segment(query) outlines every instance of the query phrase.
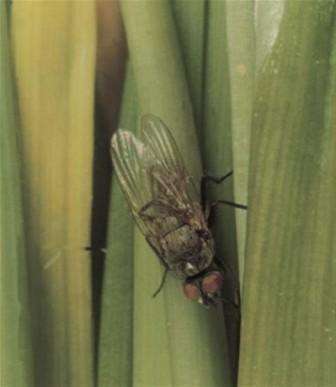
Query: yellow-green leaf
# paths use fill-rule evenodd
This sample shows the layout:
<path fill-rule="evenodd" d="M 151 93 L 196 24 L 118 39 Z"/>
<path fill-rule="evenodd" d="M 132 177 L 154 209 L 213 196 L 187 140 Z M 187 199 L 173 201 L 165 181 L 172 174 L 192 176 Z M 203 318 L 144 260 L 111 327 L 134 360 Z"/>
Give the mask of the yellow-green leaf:
<path fill-rule="evenodd" d="M 84 248 L 90 244 L 91 189 L 93 132 L 94 67 L 95 59 L 95 4 L 91 2 L 38 2 L 14 1 L 12 5 L 12 19 L 11 27 L 20 112 L 22 125 L 24 200 L 28 252 L 30 285 L 32 301 L 35 371 L 38 379 L 36 385 L 52 387 L 68 386 L 79 387 L 92 386 L 93 381 L 90 256 Z"/>

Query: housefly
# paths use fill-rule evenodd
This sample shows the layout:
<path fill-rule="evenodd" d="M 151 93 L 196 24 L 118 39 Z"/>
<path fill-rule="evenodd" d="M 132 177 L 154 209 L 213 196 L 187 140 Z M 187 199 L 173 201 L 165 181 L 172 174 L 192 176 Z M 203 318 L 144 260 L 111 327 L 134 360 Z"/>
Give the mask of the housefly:
<path fill-rule="evenodd" d="M 142 119 L 139 137 L 134 136 L 131 132 L 119 129 L 112 137 L 111 146 L 111 154 L 115 172 L 130 209 L 139 228 L 165 268 L 165 273 L 157 293 L 161 290 L 167 273 L 171 272 L 183 280 L 183 292 L 188 299 L 195 300 L 206 306 L 215 304 L 220 299 L 224 278 L 222 269 L 215 261 L 214 239 L 208 226 L 206 217 L 195 182 L 187 170 L 174 139 L 169 129 L 158 117 L 151 115 L 144 115 Z"/>

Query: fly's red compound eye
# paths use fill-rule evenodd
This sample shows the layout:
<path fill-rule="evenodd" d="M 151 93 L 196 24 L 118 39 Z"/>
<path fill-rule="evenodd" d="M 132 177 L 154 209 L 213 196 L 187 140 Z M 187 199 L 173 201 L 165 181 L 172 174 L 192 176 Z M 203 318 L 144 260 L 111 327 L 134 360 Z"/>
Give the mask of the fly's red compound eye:
<path fill-rule="evenodd" d="M 187 298 L 191 300 L 198 300 L 200 296 L 201 296 L 200 291 L 196 285 L 192 283 L 184 283 L 183 288 L 184 293 Z"/>
<path fill-rule="evenodd" d="M 209 274 L 203 278 L 202 283 L 202 291 L 207 294 L 209 294 L 218 293 L 221 289 L 223 285 L 224 280 L 223 276 L 220 272 L 216 271 L 214 271 Z"/>

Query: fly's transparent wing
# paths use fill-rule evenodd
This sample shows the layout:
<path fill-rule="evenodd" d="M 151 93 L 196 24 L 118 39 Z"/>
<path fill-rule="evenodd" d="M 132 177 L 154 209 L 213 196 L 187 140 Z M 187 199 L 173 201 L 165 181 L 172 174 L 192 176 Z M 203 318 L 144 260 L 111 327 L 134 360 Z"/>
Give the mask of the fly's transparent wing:
<path fill-rule="evenodd" d="M 163 192 L 172 199 L 179 208 L 185 208 L 194 203 L 199 202 L 199 195 L 194 182 L 187 170 L 185 166 L 181 155 L 174 139 L 168 127 L 157 117 L 151 114 L 143 115 L 140 136 L 141 140 L 151 152 L 154 157 L 158 162 L 157 169 L 153 168 L 152 171 L 153 179 L 158 187 L 158 193 Z"/>
<path fill-rule="evenodd" d="M 115 172 L 133 215 L 138 223 L 140 222 L 139 226 L 143 232 L 145 232 L 143 223 L 139 217 L 143 208 L 152 201 L 153 197 L 150 184 L 148 171 L 153 163 L 153 158 L 148 148 L 129 131 L 119 130 L 112 136 L 111 147 L 111 155 Z"/>
<path fill-rule="evenodd" d="M 186 213 L 192 217 L 199 205 L 199 200 L 195 186 L 183 163 L 182 159 L 175 142 L 168 128 L 163 124 L 161 120 L 153 116 L 145 116 L 142 121 L 141 139 L 136 138 L 132 133 L 119 129 L 112 138 L 111 147 L 112 159 L 116 174 L 134 217 L 139 227 L 156 250 L 161 250 L 157 243 L 160 237 L 177 228 L 184 223 L 184 217 Z"/>

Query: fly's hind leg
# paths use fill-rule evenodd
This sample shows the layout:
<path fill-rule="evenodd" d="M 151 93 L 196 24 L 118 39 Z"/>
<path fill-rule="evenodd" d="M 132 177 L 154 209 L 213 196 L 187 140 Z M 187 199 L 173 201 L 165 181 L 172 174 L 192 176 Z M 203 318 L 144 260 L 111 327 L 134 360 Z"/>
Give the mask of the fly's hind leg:
<path fill-rule="evenodd" d="M 233 174 L 232 170 L 225 175 L 220 177 L 215 177 L 208 175 L 203 175 L 201 182 L 201 189 L 202 203 L 203 209 L 205 213 L 206 218 L 210 226 L 213 221 L 215 209 L 221 204 L 228 205 L 235 208 L 247 210 L 247 206 L 245 205 L 226 200 L 218 200 L 211 203 L 207 202 L 206 197 L 206 190 L 208 182 L 213 182 L 217 184 L 221 183 Z"/>
<path fill-rule="evenodd" d="M 205 210 L 207 203 L 207 198 L 206 200 L 207 192 L 207 187 L 209 182 L 212 182 L 218 184 L 222 183 L 225 180 L 233 174 L 233 171 L 229 172 L 223 176 L 217 177 L 209 175 L 203 175 L 201 179 L 201 196 L 203 209 Z"/>
<path fill-rule="evenodd" d="M 205 214 L 207 221 L 210 227 L 213 223 L 216 208 L 220 205 L 223 204 L 228 205 L 232 207 L 240 209 L 247 210 L 248 206 L 240 204 L 225 200 L 219 200 L 209 203 L 207 203 L 205 209 Z"/>

